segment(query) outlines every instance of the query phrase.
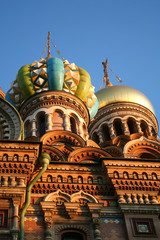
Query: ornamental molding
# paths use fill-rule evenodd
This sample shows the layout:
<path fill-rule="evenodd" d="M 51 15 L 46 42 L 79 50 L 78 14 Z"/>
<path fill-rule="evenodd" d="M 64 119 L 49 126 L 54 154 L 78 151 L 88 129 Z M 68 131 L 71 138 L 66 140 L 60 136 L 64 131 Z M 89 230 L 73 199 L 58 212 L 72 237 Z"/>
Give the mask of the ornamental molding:
<path fill-rule="evenodd" d="M 158 158 L 160 158 L 160 142 L 156 140 L 157 141 L 150 139 L 146 138 L 143 136 L 142 136 L 138 139 L 132 140 L 127 143 L 126 144 L 124 147 L 123 154 L 124 152 L 124 156 L 128 156 L 130 154 L 136 155 L 134 156 L 137 157 L 137 154 L 143 153 L 144 148 L 145 149 L 152 154 L 153 154 Z"/>
<path fill-rule="evenodd" d="M 69 131 L 62 131 L 58 130 L 56 131 L 52 131 L 48 132 L 42 136 L 43 137 L 39 140 L 42 141 L 44 145 L 51 145 L 51 146 L 55 144 L 56 143 L 60 142 L 67 143 L 71 144 L 72 146 L 79 147 L 84 147 L 85 145 L 85 141 L 78 135 Z"/>
<path fill-rule="evenodd" d="M 51 107 L 52 106 L 62 106 L 66 108 L 70 108 L 75 110 L 85 121 L 88 126 L 89 122 L 89 112 L 87 108 L 84 103 L 80 99 L 73 95 L 69 93 L 62 91 L 48 91 L 44 92 L 38 93 L 28 99 L 22 104 L 20 108 L 20 112 L 22 117 L 22 119 L 24 119 L 38 109 L 46 107 L 47 108 Z"/>
<path fill-rule="evenodd" d="M 70 154 L 68 158 L 68 162 L 80 162 L 78 163 L 82 162 L 82 163 L 86 161 L 87 163 L 96 162 L 100 161 L 100 158 L 103 157 L 108 157 L 108 158 L 112 156 L 108 153 L 98 148 L 90 147 L 85 147 L 77 149 L 70 153 Z"/>

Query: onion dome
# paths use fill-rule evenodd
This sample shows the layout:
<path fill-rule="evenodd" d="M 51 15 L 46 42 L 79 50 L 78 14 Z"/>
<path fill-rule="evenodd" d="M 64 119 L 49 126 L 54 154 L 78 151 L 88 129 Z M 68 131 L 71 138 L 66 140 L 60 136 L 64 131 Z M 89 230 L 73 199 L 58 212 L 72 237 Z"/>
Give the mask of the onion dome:
<path fill-rule="evenodd" d="M 87 71 L 77 66 L 73 63 L 70 64 L 66 59 L 64 62 L 60 59 L 55 57 L 51 58 L 52 57 L 46 59 L 42 59 L 31 64 L 21 67 L 17 75 L 16 80 L 12 84 L 10 89 L 6 95 L 6 99 L 11 103 L 17 108 L 19 108 L 23 102 L 33 95 L 37 93 L 49 90 L 55 90 L 64 91 L 74 95 L 81 99 L 86 105 L 89 111 L 91 120 L 94 117 L 98 109 L 98 101 L 96 96 L 94 93 L 94 88 L 91 84 L 90 76 Z"/>
<path fill-rule="evenodd" d="M 98 99 L 99 104 L 99 108 L 101 108 L 107 105 L 114 103 L 122 102 L 126 102 L 135 103 L 143 106 L 150 110 L 154 115 L 155 113 L 154 108 L 149 100 L 143 93 L 138 90 L 134 88 L 122 85 L 113 85 L 115 86 L 106 87 L 96 93 L 96 95 Z"/>

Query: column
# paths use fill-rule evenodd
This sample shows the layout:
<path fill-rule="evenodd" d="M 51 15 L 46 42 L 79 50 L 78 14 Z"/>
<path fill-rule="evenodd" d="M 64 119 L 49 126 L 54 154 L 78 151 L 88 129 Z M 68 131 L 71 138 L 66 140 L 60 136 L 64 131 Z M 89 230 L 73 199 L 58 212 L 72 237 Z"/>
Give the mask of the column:
<path fill-rule="evenodd" d="M 101 130 L 100 129 L 97 133 L 99 138 L 99 143 L 102 144 L 104 142 L 103 138 L 103 134 Z"/>
<path fill-rule="evenodd" d="M 70 131 L 70 118 L 68 114 L 64 114 L 64 130 L 69 131 Z"/>
<path fill-rule="evenodd" d="M 114 132 L 113 124 L 112 123 L 108 124 L 108 126 L 110 131 L 111 139 L 114 139 L 116 136 Z"/>
<path fill-rule="evenodd" d="M 47 122 L 46 126 L 46 130 L 52 130 L 52 124 L 53 126 L 52 121 L 52 113 L 50 113 L 46 115 L 46 122 Z"/>
<path fill-rule="evenodd" d="M 137 127 L 138 133 L 142 133 L 143 135 L 143 133 L 140 126 L 140 122 L 139 121 L 135 122 L 137 123 Z"/>
<path fill-rule="evenodd" d="M 129 128 L 128 130 L 128 125 L 126 121 L 127 120 L 122 120 L 122 124 L 124 132 L 124 135 L 130 135 Z"/>
<path fill-rule="evenodd" d="M 34 118 L 31 123 L 32 123 L 32 136 L 35 136 L 36 137 L 37 128 L 36 127 L 36 120 Z"/>
<path fill-rule="evenodd" d="M 19 208 L 19 201 L 17 200 L 13 200 L 13 223 L 12 228 L 14 229 L 18 229 L 18 214 L 19 210 L 18 212 Z"/>

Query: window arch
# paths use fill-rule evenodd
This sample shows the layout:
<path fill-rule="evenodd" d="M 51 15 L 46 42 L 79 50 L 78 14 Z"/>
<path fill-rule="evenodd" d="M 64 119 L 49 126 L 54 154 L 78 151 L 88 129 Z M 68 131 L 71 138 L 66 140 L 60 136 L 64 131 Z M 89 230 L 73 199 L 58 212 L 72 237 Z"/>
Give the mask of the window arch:
<path fill-rule="evenodd" d="M 109 128 L 107 124 L 106 124 L 102 126 L 102 129 L 104 140 L 108 141 L 111 140 Z"/>
<path fill-rule="evenodd" d="M 154 180 L 158 180 L 157 175 L 156 173 L 152 173 L 152 179 Z"/>
<path fill-rule="evenodd" d="M 146 122 L 142 120 L 140 124 L 141 129 L 144 134 L 145 137 L 148 137 L 149 135 L 148 126 Z"/>
<path fill-rule="evenodd" d="M 52 182 L 52 177 L 53 176 L 49 175 L 47 177 L 47 182 Z"/>
<path fill-rule="evenodd" d="M 61 175 L 58 175 L 57 179 L 57 183 L 58 181 L 59 183 L 63 182 L 63 179 Z"/>
<path fill-rule="evenodd" d="M 69 183 L 73 183 L 73 177 L 72 176 L 68 176 L 67 182 Z"/>
<path fill-rule="evenodd" d="M 128 118 L 127 123 L 130 134 L 136 133 L 137 132 L 136 121 L 134 119 L 130 118 Z"/>
<path fill-rule="evenodd" d="M 138 179 L 138 174 L 135 172 L 133 172 L 133 179 Z"/>
<path fill-rule="evenodd" d="M 119 174 L 116 170 L 113 174 L 114 178 L 119 178 Z"/>
<path fill-rule="evenodd" d="M 83 178 L 80 176 L 78 176 L 78 183 L 83 183 Z"/>
<path fill-rule="evenodd" d="M 123 132 L 122 123 L 120 119 L 115 119 L 113 123 L 114 128 L 115 130 L 116 136 L 124 135 L 123 134 Z"/>
<path fill-rule="evenodd" d="M 90 176 L 89 176 L 87 181 L 88 183 L 89 184 L 93 184 L 93 178 Z"/>
<path fill-rule="evenodd" d="M 103 184 L 103 180 L 102 177 L 98 177 L 97 180 L 98 184 Z"/>
<path fill-rule="evenodd" d="M 37 122 L 38 136 L 40 137 L 44 135 L 46 131 L 46 127 L 45 123 L 46 125 L 45 116 L 45 112 L 40 112 L 37 116 Z"/>
<path fill-rule="evenodd" d="M 129 175 L 128 172 L 124 172 L 123 175 L 123 176 L 125 179 L 129 179 Z"/>
<path fill-rule="evenodd" d="M 148 174 L 146 173 L 142 173 L 142 179 L 148 179 Z"/>

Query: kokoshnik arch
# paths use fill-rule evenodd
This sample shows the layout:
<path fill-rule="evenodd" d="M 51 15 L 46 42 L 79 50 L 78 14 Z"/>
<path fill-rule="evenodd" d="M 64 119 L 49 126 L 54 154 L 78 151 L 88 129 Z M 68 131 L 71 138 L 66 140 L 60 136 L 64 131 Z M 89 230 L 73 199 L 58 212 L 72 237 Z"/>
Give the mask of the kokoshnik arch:
<path fill-rule="evenodd" d="M 128 86 L 122 85 L 113 86 L 109 81 L 106 62 L 105 69 L 106 87 L 94 94 L 89 73 L 73 63 L 50 56 L 48 40 L 48 56 L 44 59 L 21 67 L 15 80 L 6 94 L 0 89 L 0 181 L 0 239 L 53 240 L 100 240 L 119 239 L 123 240 L 154 239 L 160 239 L 159 213 L 160 209 L 159 184 L 160 174 L 160 143 L 158 139 L 158 125 L 153 106 L 146 96 L 138 90 Z"/>

